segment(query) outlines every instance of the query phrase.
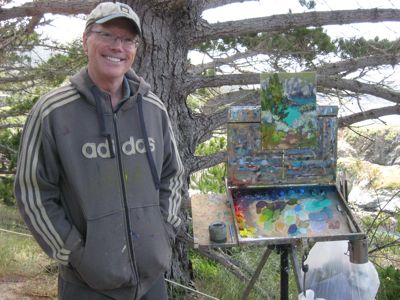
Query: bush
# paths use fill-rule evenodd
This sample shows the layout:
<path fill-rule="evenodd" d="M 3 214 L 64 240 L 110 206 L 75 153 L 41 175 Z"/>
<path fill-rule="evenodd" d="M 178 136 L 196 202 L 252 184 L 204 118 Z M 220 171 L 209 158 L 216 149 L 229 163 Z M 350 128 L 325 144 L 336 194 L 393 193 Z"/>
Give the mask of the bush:
<path fill-rule="evenodd" d="M 191 176 L 191 188 L 200 190 L 203 193 L 213 192 L 214 193 L 226 193 L 224 179 L 226 175 L 226 167 L 224 163 L 222 163 L 215 166 L 202 170 Z M 196 151 L 196 155 L 202 156 L 206 156 L 226 149 L 226 137 L 215 137 L 204 143 L 199 145 Z"/>
<path fill-rule="evenodd" d="M 380 286 L 377 299 L 382 300 L 395 300 L 399 299 L 400 293 L 400 270 L 392 266 L 388 266 L 390 267 L 383 268 L 378 271 L 380 279 Z"/>
<path fill-rule="evenodd" d="M 3 203 L 8 206 L 14 206 L 15 204 L 15 199 L 13 193 L 13 188 L 14 176 L 9 176 L 11 177 L 0 177 L 0 197 Z"/>

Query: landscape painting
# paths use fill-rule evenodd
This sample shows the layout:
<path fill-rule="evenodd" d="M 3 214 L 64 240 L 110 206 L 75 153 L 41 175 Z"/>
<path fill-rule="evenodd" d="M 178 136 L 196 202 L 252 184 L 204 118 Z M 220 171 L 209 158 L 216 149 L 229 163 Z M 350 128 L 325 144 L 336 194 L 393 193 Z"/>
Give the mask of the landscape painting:
<path fill-rule="evenodd" d="M 314 72 L 304 72 L 300 73 L 268 73 L 261 75 L 261 122 L 262 144 L 263 149 L 268 150 L 277 150 L 307 148 L 316 148 L 318 127 L 316 105 L 316 77 Z"/>

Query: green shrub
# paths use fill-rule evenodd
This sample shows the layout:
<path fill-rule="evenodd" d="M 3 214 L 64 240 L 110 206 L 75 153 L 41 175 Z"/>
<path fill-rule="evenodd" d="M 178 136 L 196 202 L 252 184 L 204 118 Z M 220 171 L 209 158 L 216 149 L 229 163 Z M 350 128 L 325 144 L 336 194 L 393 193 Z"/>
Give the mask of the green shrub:
<path fill-rule="evenodd" d="M 226 191 L 224 181 L 226 174 L 226 165 L 222 163 L 215 166 L 202 170 L 191 176 L 191 188 L 199 190 L 203 193 L 213 192 L 214 193 L 225 193 Z M 199 145 L 196 150 L 196 155 L 201 156 L 205 156 L 213 154 L 226 149 L 226 137 L 214 137 L 206 142 Z"/>
<path fill-rule="evenodd" d="M 388 267 L 378 270 L 379 275 L 380 279 L 380 286 L 377 299 L 382 300 L 395 300 L 399 299 L 400 293 L 400 270 L 392 266 L 388 266 Z"/>

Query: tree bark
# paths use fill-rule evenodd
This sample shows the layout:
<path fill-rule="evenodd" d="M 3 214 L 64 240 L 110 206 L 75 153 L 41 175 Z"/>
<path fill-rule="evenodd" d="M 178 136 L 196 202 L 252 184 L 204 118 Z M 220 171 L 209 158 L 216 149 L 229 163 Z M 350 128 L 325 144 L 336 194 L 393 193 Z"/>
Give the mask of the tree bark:
<path fill-rule="evenodd" d="M 355 123 L 371 119 L 377 119 L 383 116 L 390 115 L 399 115 L 400 113 L 400 106 L 399 104 L 397 105 L 391 106 L 374 109 L 352 114 L 348 116 L 340 117 L 338 121 L 339 121 L 339 127 L 345 127 Z"/>
<path fill-rule="evenodd" d="M 281 32 L 295 28 L 312 26 L 315 27 L 326 25 L 340 25 L 354 23 L 373 23 L 385 21 L 400 21 L 400 10 L 392 9 L 366 9 L 364 10 L 348 10 L 317 12 L 311 12 L 270 16 L 250 19 L 247 20 L 222 22 L 214 24 L 209 24 L 204 22 L 192 32 L 191 41 L 192 45 L 212 39 L 231 37 L 261 32 Z"/>
<path fill-rule="evenodd" d="M 95 7 L 95 5 L 101 2 L 100 0 L 89 0 L 85 1 L 81 0 L 71 0 L 63 1 L 58 0 L 54 1 L 41 1 L 25 3 L 24 5 L 10 8 L 0 8 L 0 21 L 9 20 L 9 19 L 18 18 L 37 16 L 41 16 L 46 13 L 66 15 L 88 13 Z"/>

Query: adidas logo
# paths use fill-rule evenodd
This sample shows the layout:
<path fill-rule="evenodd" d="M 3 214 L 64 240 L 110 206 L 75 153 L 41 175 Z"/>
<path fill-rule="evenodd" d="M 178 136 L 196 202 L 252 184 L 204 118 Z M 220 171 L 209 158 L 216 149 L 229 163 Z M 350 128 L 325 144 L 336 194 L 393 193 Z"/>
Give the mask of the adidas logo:
<path fill-rule="evenodd" d="M 91 159 L 100 157 L 101 158 L 110 158 L 110 152 L 109 145 L 105 139 L 104 143 L 93 143 L 89 142 L 84 144 L 82 147 L 82 153 L 86 158 Z M 142 154 L 146 152 L 144 141 L 143 139 L 136 139 L 131 136 L 130 139 L 122 144 L 121 149 L 122 153 L 128 156 L 138 154 Z M 155 150 L 155 141 L 152 137 L 148 138 L 151 153 Z M 115 145 L 113 139 L 112 144 L 113 149 L 115 150 Z"/>

